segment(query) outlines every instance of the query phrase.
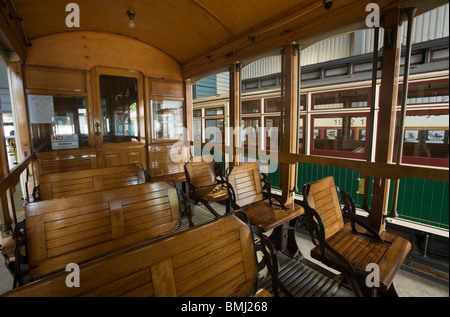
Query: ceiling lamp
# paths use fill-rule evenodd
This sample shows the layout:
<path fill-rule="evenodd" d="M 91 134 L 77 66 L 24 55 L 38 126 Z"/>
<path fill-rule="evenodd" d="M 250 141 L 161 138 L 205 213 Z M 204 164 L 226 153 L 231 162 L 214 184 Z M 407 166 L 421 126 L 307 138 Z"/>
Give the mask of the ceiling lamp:
<path fill-rule="evenodd" d="M 135 24 L 134 20 L 135 12 L 130 10 L 128 10 L 127 13 L 129 17 L 129 23 L 128 25 L 130 29 L 134 29 L 135 28 Z"/>

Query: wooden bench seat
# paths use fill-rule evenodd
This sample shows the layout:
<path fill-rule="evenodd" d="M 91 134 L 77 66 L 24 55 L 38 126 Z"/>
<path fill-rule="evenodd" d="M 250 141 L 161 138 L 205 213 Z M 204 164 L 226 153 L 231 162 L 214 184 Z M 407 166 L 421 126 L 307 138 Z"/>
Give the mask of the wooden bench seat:
<path fill-rule="evenodd" d="M 68 263 L 79 263 L 118 249 L 162 235 L 169 232 L 173 229 L 180 217 L 177 190 L 165 182 L 156 182 L 137 185 L 63 198 L 47 200 L 28 204 L 25 208 L 25 214 L 28 244 L 28 253 L 31 277 L 36 278 L 65 268 Z"/>
<path fill-rule="evenodd" d="M 251 296 L 257 273 L 255 255 L 250 227 L 231 214 L 222 218 L 138 245 L 80 265 L 80 287 L 67 287 L 65 282 L 69 272 L 60 272 L 3 294 L 3 296 L 63 296 L 67 297 L 88 296 L 184 296 L 194 297 L 215 296 L 219 297 L 232 296 Z"/>
<path fill-rule="evenodd" d="M 295 242 L 291 239 L 295 239 L 291 230 L 295 226 L 295 222 L 298 217 L 304 213 L 304 208 L 294 203 L 285 205 L 280 201 L 275 199 L 271 194 L 270 182 L 265 177 L 266 194 L 267 198 L 264 197 L 263 188 L 261 184 L 261 178 L 257 162 L 253 162 L 233 167 L 227 172 L 227 179 L 233 203 L 233 208 L 243 210 L 248 217 L 250 222 L 259 227 L 261 231 L 266 232 L 273 229 L 276 229 L 272 240 L 277 248 L 284 252 L 288 252 L 293 256 L 299 256 L 299 252 Z M 286 239 L 292 240 L 287 243 Z"/>
<path fill-rule="evenodd" d="M 145 183 L 145 172 L 138 164 L 132 164 L 128 165 L 124 165 L 111 167 L 91 169 L 67 172 L 39 175 L 40 199 L 43 200 L 65 197 L 97 191 L 118 188 L 125 186 L 140 184 Z"/>

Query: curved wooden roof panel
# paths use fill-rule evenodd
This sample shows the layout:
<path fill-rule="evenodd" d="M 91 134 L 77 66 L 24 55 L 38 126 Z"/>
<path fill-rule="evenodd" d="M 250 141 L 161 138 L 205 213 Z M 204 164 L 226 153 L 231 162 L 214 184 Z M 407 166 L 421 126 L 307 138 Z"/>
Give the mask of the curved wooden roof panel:
<path fill-rule="evenodd" d="M 367 14 L 365 8 L 368 3 L 377 2 L 381 10 L 412 3 L 421 3 L 417 0 L 333 0 L 332 8 L 326 9 L 322 0 L 113 0 L 72 0 L 80 7 L 80 27 L 69 28 L 65 23 L 67 15 L 66 6 L 70 1 L 41 0 L 9 0 L 9 9 L 12 15 L 17 15 L 23 17 L 23 25 L 16 19 L 6 18 L 6 23 L 14 26 L 16 37 L 12 42 L 23 42 L 23 34 L 32 44 L 35 39 L 52 34 L 75 31 L 107 32 L 129 37 L 151 45 L 168 55 L 181 65 L 184 78 L 188 78 L 279 47 L 288 43 L 327 32 L 358 21 L 362 24 Z M 127 10 L 134 10 L 135 29 L 129 29 Z M 8 17 L 7 9 L 3 9 L 3 16 Z M 11 32 L 4 32 L 11 41 Z M 21 28 L 22 38 L 16 34 Z M 1 26 L 5 29 L 5 20 Z M 22 43 L 23 51 L 27 50 Z"/>

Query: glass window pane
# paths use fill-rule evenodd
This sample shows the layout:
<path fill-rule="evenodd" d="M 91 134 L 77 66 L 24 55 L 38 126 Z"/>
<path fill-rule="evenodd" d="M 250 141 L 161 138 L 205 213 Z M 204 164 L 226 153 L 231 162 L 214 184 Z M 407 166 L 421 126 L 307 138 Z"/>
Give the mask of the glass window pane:
<path fill-rule="evenodd" d="M 280 112 L 282 107 L 281 100 L 281 98 L 269 98 L 271 99 L 266 99 L 264 100 L 265 108 L 265 112 Z"/>
<path fill-rule="evenodd" d="M 200 119 L 194 119 L 193 122 L 193 140 L 199 142 L 199 141 L 202 142 L 202 120 Z"/>
<path fill-rule="evenodd" d="M 73 97 L 41 95 L 28 95 L 28 102 L 30 117 L 32 144 L 35 152 L 42 151 L 68 149 L 89 147 L 89 138 L 86 102 L 85 97 Z"/>
<path fill-rule="evenodd" d="M 260 113 L 260 100 L 245 100 L 247 101 L 242 101 L 242 112 L 243 114 L 248 113 Z"/>
<path fill-rule="evenodd" d="M 314 94 L 312 97 L 313 109 L 317 110 L 322 109 L 350 108 L 355 108 L 368 107 L 369 89 L 358 89 L 360 90 L 344 91 Z"/>
<path fill-rule="evenodd" d="M 272 147 L 275 147 L 275 150 L 279 150 L 280 146 L 278 139 L 279 139 L 280 125 L 280 117 L 265 117 L 265 121 L 266 141 L 266 150 L 270 150 L 271 146 L 270 142 L 273 142 Z"/>
<path fill-rule="evenodd" d="M 305 132 L 305 123 L 306 117 L 305 115 L 301 115 L 299 119 L 299 154 L 305 154 L 305 138 L 304 140 Z"/>
<path fill-rule="evenodd" d="M 106 75 L 100 75 L 99 81 L 100 83 L 100 90 L 101 106 L 103 129 L 102 127 L 103 143 L 134 142 L 139 141 L 139 133 L 138 120 L 139 116 L 137 104 L 138 93 L 137 90 L 137 79 L 133 77 L 114 76 Z"/>
<path fill-rule="evenodd" d="M 300 99 L 300 110 L 302 111 L 306 110 L 306 94 L 301 94 Z"/>
<path fill-rule="evenodd" d="M 415 164 L 428 164 L 428 161 L 424 161 L 423 158 L 438 159 L 448 162 L 444 165 L 448 166 L 449 152 L 449 113 L 437 113 L 433 114 L 425 113 L 407 113 L 405 120 L 404 142 L 403 149 L 403 158 L 401 162 Z M 396 149 L 397 139 L 393 147 Z"/>
<path fill-rule="evenodd" d="M 223 115 L 224 113 L 223 107 L 219 107 L 215 108 L 206 108 L 205 111 L 205 116 L 210 116 Z"/>
<path fill-rule="evenodd" d="M 241 139 L 242 142 L 244 147 L 256 147 L 258 143 L 259 118 L 243 118 L 241 121 L 241 128 L 243 129 Z"/>
<path fill-rule="evenodd" d="M 447 103 L 450 102 L 449 101 L 449 82 L 430 82 L 422 84 L 410 84 L 408 88 L 408 93 L 407 104 L 411 105 L 414 104 Z M 399 87 L 398 104 L 402 104 L 402 92 L 403 86 Z"/>
<path fill-rule="evenodd" d="M 155 101 L 151 100 L 152 114 L 152 136 L 154 141 L 175 140 L 182 140 L 183 136 L 183 101 L 173 101 L 167 100 L 159 101 Z"/>
<path fill-rule="evenodd" d="M 326 151 L 335 151 L 355 153 L 360 154 L 365 152 L 365 134 L 367 121 L 367 117 L 363 116 L 321 116 L 313 118 L 313 150 Z"/>
<path fill-rule="evenodd" d="M 206 142 L 214 142 L 221 143 L 223 142 L 224 130 L 224 120 L 222 119 L 207 119 L 206 121 L 205 119 L 206 131 L 206 137 L 205 135 Z"/>

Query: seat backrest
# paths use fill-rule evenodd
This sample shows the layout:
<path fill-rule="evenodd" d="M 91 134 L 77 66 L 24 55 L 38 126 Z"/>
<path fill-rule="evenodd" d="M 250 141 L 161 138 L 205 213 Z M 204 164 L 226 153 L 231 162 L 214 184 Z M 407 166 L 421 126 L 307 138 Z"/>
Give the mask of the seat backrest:
<path fill-rule="evenodd" d="M 25 207 L 30 275 L 34 278 L 62 269 L 69 263 L 80 263 L 111 251 L 156 237 L 162 234 L 170 232 L 175 226 L 180 217 L 177 190 L 164 181 L 156 183 L 147 183 L 115 189 L 74 196 L 31 203 Z"/>
<path fill-rule="evenodd" d="M 3 296 L 100 296 L 185 296 L 194 297 L 215 296 L 220 297 L 233 296 L 249 296 L 256 278 L 256 263 L 251 232 L 249 227 L 233 215 L 232 215 L 197 226 L 132 247 L 80 265 L 80 287 L 67 287 L 65 283 L 69 272 L 61 272 L 3 294 Z"/>
<path fill-rule="evenodd" d="M 125 186 L 145 183 L 145 175 L 143 169 L 136 164 L 126 165 L 111 167 L 82 170 L 78 171 L 47 174 L 41 175 L 39 178 L 40 196 L 42 200 L 65 197 L 97 191 L 117 188 Z"/>
<path fill-rule="evenodd" d="M 194 186 L 198 188 L 213 185 L 217 183 L 214 162 L 212 155 L 205 155 L 200 157 L 195 157 L 185 164 L 185 169 L 188 174 L 189 178 L 189 183 Z"/>
<path fill-rule="evenodd" d="M 238 206 L 243 207 L 262 200 L 264 199 L 262 189 L 259 171 L 258 166 L 256 162 L 253 162 L 235 166 L 227 176 L 229 184 L 233 187 L 235 195 L 236 203 Z"/>
<path fill-rule="evenodd" d="M 175 143 L 156 143 L 149 145 L 149 166 L 148 170 L 152 178 L 157 179 L 173 179 L 179 181 L 184 181 L 185 174 L 184 169 L 184 162 L 188 159 L 189 148 L 182 145 L 178 145 L 176 141 Z"/>
<path fill-rule="evenodd" d="M 333 177 L 329 176 L 311 184 L 308 195 L 307 200 L 309 206 L 317 211 L 321 218 L 325 229 L 325 240 L 332 236 L 338 231 L 344 227 L 344 224 L 341 210 L 338 196 Z"/>

